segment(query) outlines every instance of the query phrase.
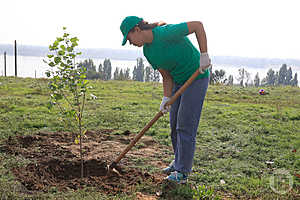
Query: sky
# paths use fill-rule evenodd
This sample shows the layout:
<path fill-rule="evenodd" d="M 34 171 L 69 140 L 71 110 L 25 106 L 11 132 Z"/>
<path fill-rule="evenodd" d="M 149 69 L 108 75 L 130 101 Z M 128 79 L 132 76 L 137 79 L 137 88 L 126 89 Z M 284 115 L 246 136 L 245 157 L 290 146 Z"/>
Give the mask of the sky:
<path fill-rule="evenodd" d="M 62 27 L 67 27 L 68 33 L 79 38 L 79 48 L 88 48 L 137 49 L 137 47 L 127 45 L 121 47 L 122 35 L 119 28 L 124 17 L 133 15 L 141 17 L 146 21 L 151 22 L 164 21 L 170 24 L 192 21 L 201 21 L 204 25 L 208 41 L 208 54 L 215 56 L 234 56 L 280 58 L 291 58 L 300 59 L 300 27 L 299 23 L 300 15 L 300 0 L 188 0 L 184 1 L 168 0 L 130 0 L 126 1 L 116 0 L 86 0 L 80 1 L 74 0 L 1 0 L 1 6 L 0 17 L 1 21 L 0 36 L 0 44 L 12 44 L 16 39 L 18 44 L 48 46 L 58 37 L 62 35 Z M 194 34 L 188 36 L 197 47 L 198 45 Z"/>

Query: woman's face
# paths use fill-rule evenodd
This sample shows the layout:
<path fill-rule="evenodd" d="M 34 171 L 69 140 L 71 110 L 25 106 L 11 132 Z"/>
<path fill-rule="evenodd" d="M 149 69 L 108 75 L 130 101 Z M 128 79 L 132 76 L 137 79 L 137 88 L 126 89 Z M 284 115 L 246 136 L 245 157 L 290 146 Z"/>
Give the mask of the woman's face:
<path fill-rule="evenodd" d="M 135 26 L 134 30 L 129 32 L 127 38 L 129 41 L 129 43 L 135 45 L 133 46 L 137 46 L 140 47 L 144 45 L 142 34 L 142 32 L 140 28 L 136 27 Z"/>

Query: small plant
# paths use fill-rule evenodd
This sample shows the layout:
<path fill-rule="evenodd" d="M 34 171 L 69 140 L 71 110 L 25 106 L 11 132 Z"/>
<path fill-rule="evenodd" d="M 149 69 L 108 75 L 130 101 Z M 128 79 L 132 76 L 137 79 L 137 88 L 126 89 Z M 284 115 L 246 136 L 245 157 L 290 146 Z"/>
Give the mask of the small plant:
<path fill-rule="evenodd" d="M 214 196 L 214 191 L 213 189 L 209 189 L 204 186 L 206 185 L 198 185 L 200 186 L 196 186 L 194 190 L 193 188 L 193 199 L 196 200 L 209 200 L 213 199 L 216 200 L 221 199 L 217 196 Z"/>
<path fill-rule="evenodd" d="M 61 113 L 68 119 L 72 120 L 77 124 L 78 132 L 76 139 L 73 132 L 73 139 L 76 143 L 80 145 L 81 171 L 81 177 L 83 177 L 83 160 L 82 143 L 82 139 L 86 131 L 84 128 L 83 119 L 83 114 L 86 97 L 88 83 L 86 79 L 86 69 L 84 66 L 78 67 L 78 64 L 76 62 L 76 57 L 82 53 L 80 52 L 75 52 L 75 47 L 78 46 L 78 41 L 79 41 L 77 37 L 70 37 L 70 33 L 66 33 L 66 29 L 67 28 L 63 27 L 64 33 L 62 37 L 57 37 L 53 44 L 49 46 L 50 54 L 46 56 L 48 57 L 48 61 L 44 61 L 53 69 L 46 72 L 47 77 L 51 79 L 48 85 L 50 92 L 50 101 L 48 107 L 50 109 L 55 105 L 59 108 Z"/>

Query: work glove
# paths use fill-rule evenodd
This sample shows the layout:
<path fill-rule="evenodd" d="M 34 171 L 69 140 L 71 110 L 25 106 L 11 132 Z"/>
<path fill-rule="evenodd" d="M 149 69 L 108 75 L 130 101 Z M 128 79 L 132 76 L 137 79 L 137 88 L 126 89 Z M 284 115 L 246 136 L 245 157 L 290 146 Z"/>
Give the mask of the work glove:
<path fill-rule="evenodd" d="M 164 114 L 170 111 L 171 107 L 171 105 L 169 105 L 165 107 L 165 104 L 171 99 L 169 97 L 165 97 L 165 95 L 162 99 L 162 101 L 160 107 L 160 111 Z"/>
<path fill-rule="evenodd" d="M 211 59 L 209 57 L 208 53 L 201 53 L 200 58 L 200 64 L 199 71 L 200 73 L 204 73 L 206 69 L 207 66 L 211 65 Z"/>

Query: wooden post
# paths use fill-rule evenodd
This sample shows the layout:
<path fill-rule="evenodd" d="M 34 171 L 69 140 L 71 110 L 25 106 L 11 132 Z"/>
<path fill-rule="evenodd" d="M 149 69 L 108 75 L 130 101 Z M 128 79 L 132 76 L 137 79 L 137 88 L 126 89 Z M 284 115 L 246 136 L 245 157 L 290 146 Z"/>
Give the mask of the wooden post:
<path fill-rule="evenodd" d="M 17 43 L 15 39 L 15 44 L 14 48 L 15 52 L 15 77 L 17 77 Z"/>
<path fill-rule="evenodd" d="M 6 77 L 7 76 L 6 73 L 6 52 L 4 52 L 4 76 Z"/>

